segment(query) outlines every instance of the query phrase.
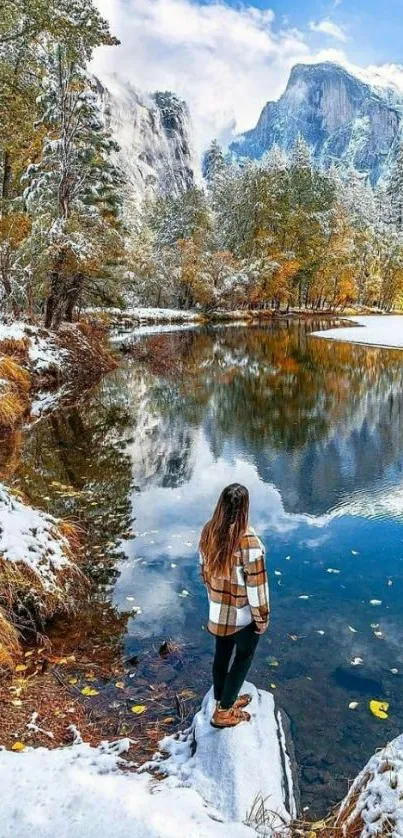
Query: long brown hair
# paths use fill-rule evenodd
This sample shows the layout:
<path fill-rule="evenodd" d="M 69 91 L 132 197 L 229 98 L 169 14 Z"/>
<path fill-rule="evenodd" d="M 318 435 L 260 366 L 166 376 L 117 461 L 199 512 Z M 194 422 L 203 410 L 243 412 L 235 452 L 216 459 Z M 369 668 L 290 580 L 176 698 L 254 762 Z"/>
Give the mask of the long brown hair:
<path fill-rule="evenodd" d="M 204 567 L 207 578 L 214 576 L 224 577 L 230 574 L 234 551 L 238 549 L 240 542 L 248 527 L 249 501 L 249 493 L 246 487 L 238 483 L 234 483 L 229 485 L 222 491 L 211 519 L 204 527 L 201 536 L 199 548 L 204 560 Z"/>

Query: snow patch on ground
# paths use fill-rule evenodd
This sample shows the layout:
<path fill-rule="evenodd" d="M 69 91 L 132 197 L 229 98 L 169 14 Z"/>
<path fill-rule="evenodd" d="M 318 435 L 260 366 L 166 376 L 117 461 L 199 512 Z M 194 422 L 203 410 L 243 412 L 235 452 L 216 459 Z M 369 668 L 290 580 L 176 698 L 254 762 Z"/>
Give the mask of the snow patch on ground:
<path fill-rule="evenodd" d="M 58 347 L 53 336 L 36 327 L 19 322 L 8 325 L 0 322 L 0 342 L 10 340 L 14 340 L 19 341 L 24 340 L 28 340 L 28 355 L 31 367 L 34 372 L 40 373 L 52 368 L 56 368 L 61 369 L 66 362 L 68 355 L 68 351 Z"/>
<path fill-rule="evenodd" d="M 362 824 L 361 838 L 375 838 L 381 836 L 389 835 L 393 838 L 403 837 L 403 809 L 402 805 L 403 791 L 403 735 L 400 735 L 372 757 L 353 783 L 345 800 L 342 805 L 338 819 L 343 825 L 345 833 L 348 834 L 350 824 Z"/>
<path fill-rule="evenodd" d="M 105 314 L 124 320 L 132 320 L 137 321 L 141 324 L 154 323 L 185 322 L 183 321 L 196 322 L 201 320 L 201 314 L 195 311 L 164 308 L 146 307 L 131 307 L 126 309 L 110 308 L 97 309 L 99 308 L 86 309 L 86 313 Z"/>
<path fill-rule="evenodd" d="M 4 487 L 0 485 L 0 556 L 5 560 L 12 562 L 24 563 L 39 576 L 44 588 L 50 591 L 57 586 L 57 573 L 71 564 L 68 555 L 68 542 L 57 531 L 57 521 L 54 517 L 24 504 L 8 492 Z"/>
<path fill-rule="evenodd" d="M 352 327 L 331 329 L 312 333 L 311 336 L 316 337 L 339 341 L 378 346 L 380 347 L 403 348 L 403 316 L 399 315 L 385 315 L 381 316 L 374 315 L 370 316 L 356 316 L 349 318 L 344 318 L 352 321 Z"/>
<path fill-rule="evenodd" d="M 252 694 L 251 712 L 253 720 L 232 730 L 214 730 L 209 723 L 213 708 L 212 691 L 207 694 L 190 730 L 178 736 L 167 737 L 159 745 L 169 755 L 165 761 L 160 752 L 148 767 L 139 773 L 122 769 L 129 766 L 121 757 L 130 745 L 130 739 L 95 747 L 82 742 L 77 732 L 72 746 L 53 750 L 28 748 L 18 753 L 2 750 L 0 754 L 0 786 L 2 790 L 2 805 L 0 809 L 0 835 L 4 838 L 50 838 L 56 835 L 60 838 L 140 838 L 250 838 L 254 835 L 269 836 L 273 835 L 271 827 L 254 828 L 243 823 L 258 794 L 267 798 L 266 807 L 276 813 L 279 826 L 290 819 L 285 803 L 287 778 L 283 768 L 286 751 L 281 725 L 276 717 L 273 696 L 246 683 L 243 687 Z M 152 772 L 156 767 L 167 774 L 161 782 L 154 779 Z"/>
<path fill-rule="evenodd" d="M 134 838 L 229 838 L 252 838 L 254 831 L 243 824 L 226 824 L 217 811 L 209 808 L 195 790 L 153 781 L 149 774 L 137 774 L 122 771 L 123 761 L 120 755 L 130 746 L 128 739 L 112 744 L 105 743 L 96 749 L 85 743 L 53 750 L 43 748 L 31 749 L 21 753 L 0 752 L 0 785 L 2 789 L 2 804 L 0 808 L 0 833 L 3 838 L 51 838 L 61 838 Z"/>

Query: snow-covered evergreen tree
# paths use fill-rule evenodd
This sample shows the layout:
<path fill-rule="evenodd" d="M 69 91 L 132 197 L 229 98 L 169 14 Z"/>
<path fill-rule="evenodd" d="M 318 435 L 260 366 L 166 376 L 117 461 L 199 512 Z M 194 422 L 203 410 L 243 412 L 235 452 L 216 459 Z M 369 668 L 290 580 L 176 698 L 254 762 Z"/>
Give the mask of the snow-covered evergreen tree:
<path fill-rule="evenodd" d="M 208 184 L 212 183 L 225 172 L 226 166 L 225 158 L 220 145 L 217 140 L 214 139 L 205 153 L 203 157 L 202 168 L 202 173 Z"/>
<path fill-rule="evenodd" d="M 118 236 L 116 222 L 120 201 L 121 176 L 113 161 L 113 154 L 118 148 L 104 124 L 93 83 L 84 68 L 69 59 L 63 47 L 57 43 L 50 52 L 45 54 L 45 68 L 39 105 L 41 112 L 38 128 L 45 131 L 40 160 L 29 166 L 25 178 L 28 183 L 24 196 L 28 210 L 33 219 L 32 241 L 41 253 L 41 262 L 49 272 L 51 287 L 47 301 L 46 326 L 57 325 L 78 298 L 86 273 L 98 265 L 100 254 L 106 256 L 109 246 L 116 249 Z"/>

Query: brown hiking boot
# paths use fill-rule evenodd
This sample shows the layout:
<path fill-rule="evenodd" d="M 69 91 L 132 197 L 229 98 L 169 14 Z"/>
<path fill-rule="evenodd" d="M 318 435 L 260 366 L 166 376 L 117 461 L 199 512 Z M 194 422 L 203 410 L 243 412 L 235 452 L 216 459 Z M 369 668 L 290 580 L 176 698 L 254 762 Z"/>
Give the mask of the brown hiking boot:
<path fill-rule="evenodd" d="M 242 694 L 237 698 L 233 705 L 235 709 L 241 709 L 245 707 L 252 701 L 252 697 L 248 694 Z"/>
<path fill-rule="evenodd" d="M 221 728 L 234 727 L 241 723 L 250 721 L 250 714 L 234 707 L 227 709 L 223 709 L 218 704 L 212 718 L 210 724 L 216 728 Z"/>

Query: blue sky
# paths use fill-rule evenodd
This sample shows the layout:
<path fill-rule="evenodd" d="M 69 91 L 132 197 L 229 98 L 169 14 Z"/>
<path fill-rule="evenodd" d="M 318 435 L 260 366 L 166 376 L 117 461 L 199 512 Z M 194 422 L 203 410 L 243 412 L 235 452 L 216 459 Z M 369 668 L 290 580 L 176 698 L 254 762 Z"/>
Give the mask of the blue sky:
<path fill-rule="evenodd" d="M 305 30 L 308 22 L 330 19 L 345 30 L 348 36 L 347 51 L 351 59 L 358 63 L 403 63 L 403 0 L 386 0 L 382 3 L 377 0 L 342 0 L 338 2 L 315 2 L 315 0 L 281 0 L 252 0 L 249 4 L 260 9 L 272 9 L 276 15 L 276 25 L 282 25 L 285 17 L 289 24 Z M 239 7 L 237 0 L 229 0 L 229 4 L 235 7 Z"/>
<path fill-rule="evenodd" d="M 172 90 L 186 101 L 192 114 L 196 150 L 199 155 L 214 136 L 226 145 L 235 134 L 254 126 L 265 103 L 279 97 L 285 89 L 291 68 L 297 63 L 337 62 L 367 81 L 395 85 L 403 92 L 403 0 L 318 0 L 226 0 L 95 0 L 121 42 L 121 46 L 101 48 L 95 57 L 94 70 L 106 83 L 112 85 L 111 72 L 143 91 Z"/>

